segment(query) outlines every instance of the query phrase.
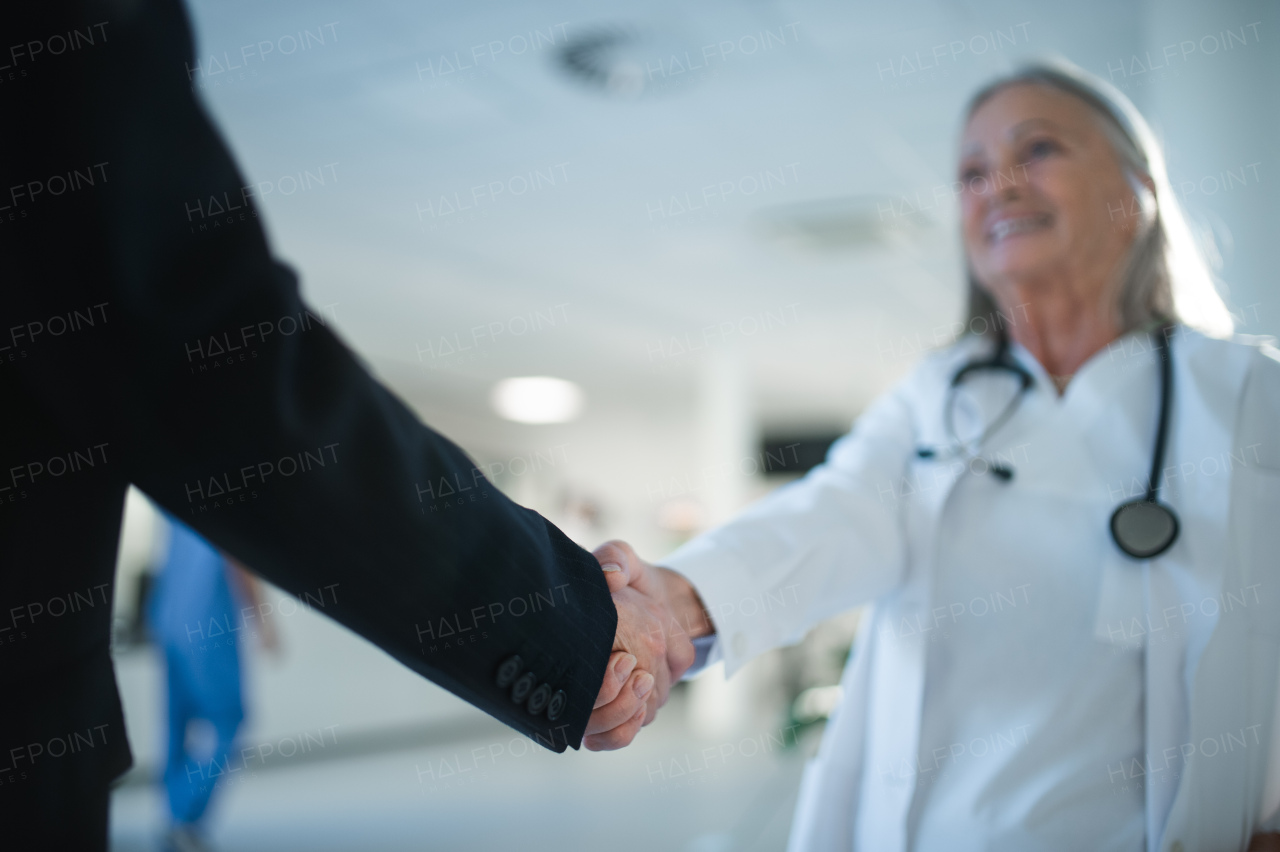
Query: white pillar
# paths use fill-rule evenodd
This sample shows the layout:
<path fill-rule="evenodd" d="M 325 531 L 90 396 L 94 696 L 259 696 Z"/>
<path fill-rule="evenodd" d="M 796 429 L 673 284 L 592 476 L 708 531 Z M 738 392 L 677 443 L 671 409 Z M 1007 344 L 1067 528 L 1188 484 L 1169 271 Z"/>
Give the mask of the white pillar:
<path fill-rule="evenodd" d="M 757 433 L 748 372 L 740 351 L 733 347 L 721 346 L 708 351 L 704 360 L 699 366 L 697 408 L 698 469 L 695 478 L 700 488 L 699 497 L 705 505 L 708 522 L 712 527 L 729 519 L 746 503 L 755 469 Z M 750 668 L 726 682 L 721 666 L 690 683 L 689 723 L 698 735 L 708 738 L 724 738 L 742 732 L 751 722 L 756 684 Z"/>
<path fill-rule="evenodd" d="M 741 508 L 748 496 L 755 466 L 757 432 L 746 365 L 740 352 L 734 347 L 720 346 L 709 350 L 699 367 L 697 395 L 698 469 L 697 478 L 709 525 L 716 525 L 728 520 Z"/>

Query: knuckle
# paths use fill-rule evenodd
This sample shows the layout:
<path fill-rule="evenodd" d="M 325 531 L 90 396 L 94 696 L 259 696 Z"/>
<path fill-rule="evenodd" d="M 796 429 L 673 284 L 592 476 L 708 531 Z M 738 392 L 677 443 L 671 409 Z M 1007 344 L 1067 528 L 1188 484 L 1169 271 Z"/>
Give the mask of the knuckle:
<path fill-rule="evenodd" d="M 619 702 L 619 705 L 611 716 L 610 720 L 614 729 L 623 724 L 637 711 L 639 704 L 633 695 L 625 700 Z"/>
<path fill-rule="evenodd" d="M 605 706 L 612 702 L 617 696 L 620 686 L 615 679 L 612 685 L 601 691 L 597 698 L 594 710 L 598 712 L 600 708 Z"/>
<path fill-rule="evenodd" d="M 602 544 L 592 552 L 601 562 L 607 558 L 619 561 L 623 560 L 627 557 L 629 548 L 624 541 L 613 539 Z"/>
<path fill-rule="evenodd" d="M 620 559 L 622 554 L 620 549 L 615 541 L 610 541 L 601 545 L 594 550 L 593 554 L 599 562 L 603 563 L 607 561 L 616 561 Z"/>

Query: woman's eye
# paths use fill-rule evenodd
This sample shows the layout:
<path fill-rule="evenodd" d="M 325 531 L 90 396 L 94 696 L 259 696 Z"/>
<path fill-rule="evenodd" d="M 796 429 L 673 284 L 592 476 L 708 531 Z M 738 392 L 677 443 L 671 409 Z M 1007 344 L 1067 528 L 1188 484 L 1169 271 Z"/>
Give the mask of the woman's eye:
<path fill-rule="evenodd" d="M 960 175 L 960 180 L 966 184 L 973 180 L 983 176 L 983 172 L 979 169 L 975 167 L 970 167 L 963 170 Z"/>
<path fill-rule="evenodd" d="M 1057 144 L 1050 140 L 1038 140 L 1031 143 L 1028 147 L 1028 151 L 1029 159 L 1040 159 L 1059 150 Z"/>

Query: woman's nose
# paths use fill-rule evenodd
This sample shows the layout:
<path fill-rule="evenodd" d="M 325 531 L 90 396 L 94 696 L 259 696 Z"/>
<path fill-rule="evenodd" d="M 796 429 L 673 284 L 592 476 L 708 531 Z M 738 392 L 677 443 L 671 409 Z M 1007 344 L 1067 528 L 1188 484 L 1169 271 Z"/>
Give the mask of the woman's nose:
<path fill-rule="evenodd" d="M 994 178 L 996 193 L 1002 200 L 1009 201 L 1018 199 L 1024 191 L 1026 183 L 1026 171 L 1025 164 L 1018 162 L 1014 157 L 1006 157 L 999 165 L 998 170 Z"/>

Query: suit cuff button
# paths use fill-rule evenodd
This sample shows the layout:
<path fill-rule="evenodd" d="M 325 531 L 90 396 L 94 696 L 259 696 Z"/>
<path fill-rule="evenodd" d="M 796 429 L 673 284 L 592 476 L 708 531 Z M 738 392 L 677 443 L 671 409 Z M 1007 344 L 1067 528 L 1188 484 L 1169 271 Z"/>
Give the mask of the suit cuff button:
<path fill-rule="evenodd" d="M 556 721 L 562 714 L 567 704 L 567 695 L 564 690 L 556 690 L 550 699 L 547 709 L 547 718 L 551 721 Z"/>
<path fill-rule="evenodd" d="M 523 702 L 528 698 L 531 691 L 533 691 L 537 679 L 532 672 L 527 672 L 516 681 L 512 687 L 511 696 L 512 701 L 518 704 Z"/>
<path fill-rule="evenodd" d="M 536 688 L 529 697 L 526 707 L 527 711 L 531 714 L 536 715 L 540 714 L 547 706 L 551 698 L 552 692 L 551 688 L 548 684 L 544 683 Z"/>
<path fill-rule="evenodd" d="M 518 655 L 513 655 L 501 663 L 496 673 L 495 682 L 500 689 L 505 689 L 512 684 L 523 669 L 523 659 Z"/>

